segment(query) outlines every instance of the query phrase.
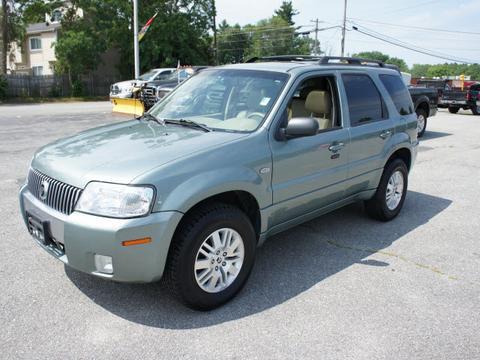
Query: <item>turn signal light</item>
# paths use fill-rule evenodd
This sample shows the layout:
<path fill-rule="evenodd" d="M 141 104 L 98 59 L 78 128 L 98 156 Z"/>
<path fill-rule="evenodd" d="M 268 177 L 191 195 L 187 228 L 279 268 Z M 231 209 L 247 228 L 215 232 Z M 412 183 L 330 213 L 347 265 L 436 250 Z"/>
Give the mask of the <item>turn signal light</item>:
<path fill-rule="evenodd" d="M 144 238 L 131 240 L 122 241 L 122 246 L 131 246 L 135 245 L 146 244 L 151 243 L 152 239 L 149 237 Z"/>

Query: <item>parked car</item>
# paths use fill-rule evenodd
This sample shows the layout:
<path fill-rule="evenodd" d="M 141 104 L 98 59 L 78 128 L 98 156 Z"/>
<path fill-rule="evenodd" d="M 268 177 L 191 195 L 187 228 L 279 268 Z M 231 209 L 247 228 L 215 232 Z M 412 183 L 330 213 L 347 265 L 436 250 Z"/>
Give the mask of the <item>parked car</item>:
<path fill-rule="evenodd" d="M 401 211 L 407 192 L 408 176 L 417 155 L 417 119 L 411 98 L 398 72 L 377 61 L 369 63 L 353 58 L 283 57 L 259 58 L 254 62 L 206 69 L 184 82 L 141 118 L 92 129 L 45 146 L 36 152 L 32 160 L 26 184 L 20 190 L 20 208 L 28 231 L 43 249 L 70 267 L 101 278 L 125 282 L 151 282 L 164 277 L 171 288 L 186 305 L 197 309 L 212 309 L 228 301 L 244 286 L 254 264 L 256 248 L 270 236 L 353 202 L 363 201 L 368 215 L 385 222 L 394 219 Z"/>
<path fill-rule="evenodd" d="M 417 116 L 417 134 L 419 138 L 423 137 L 427 127 L 427 120 L 428 118 L 436 115 L 438 108 L 437 109 L 439 99 L 437 90 L 425 87 L 414 87 L 410 86 L 408 89 L 414 104 L 415 112 Z"/>
<path fill-rule="evenodd" d="M 184 67 L 174 72 L 169 76 L 167 78 L 155 80 L 150 81 L 143 84 L 140 97 L 144 105 L 145 110 L 149 109 L 157 102 L 169 93 L 180 83 L 184 81 L 193 75 L 208 67 L 206 66 L 193 66 L 191 67 Z"/>
<path fill-rule="evenodd" d="M 124 81 L 112 84 L 110 88 L 110 98 L 131 98 L 133 95 L 133 88 L 141 85 L 149 81 L 162 80 L 166 78 L 173 72 L 177 69 L 171 68 L 156 68 L 158 69 L 153 69 L 142 75 L 137 79 Z"/>

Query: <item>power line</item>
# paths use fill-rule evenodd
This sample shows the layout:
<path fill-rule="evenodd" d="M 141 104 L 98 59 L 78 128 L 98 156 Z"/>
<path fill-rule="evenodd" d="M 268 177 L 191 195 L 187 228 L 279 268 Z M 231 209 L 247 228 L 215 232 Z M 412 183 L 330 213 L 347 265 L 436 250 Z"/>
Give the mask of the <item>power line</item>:
<path fill-rule="evenodd" d="M 391 26 L 395 27 L 408 28 L 419 30 L 431 31 L 436 32 L 441 32 L 458 34 L 479 35 L 480 35 L 480 32 L 461 31 L 457 30 L 451 30 L 445 29 L 433 28 L 414 26 L 409 26 L 405 25 L 388 23 L 384 22 L 354 18 L 347 18 L 350 20 L 355 20 L 363 22 L 371 23 L 376 24 Z"/>
<path fill-rule="evenodd" d="M 407 43 L 400 44 L 402 43 L 394 38 L 394 41 L 387 39 L 384 35 L 380 34 L 380 36 L 375 35 L 359 29 L 357 26 L 353 26 L 353 30 L 354 30 L 367 36 L 372 37 L 377 39 L 391 44 L 397 46 L 426 55 L 450 61 L 458 62 L 468 64 L 474 63 L 474 61 L 465 61 L 460 59 L 456 59 L 447 55 L 448 56 L 439 55 L 441 54 L 436 54 L 430 50 L 418 48 L 414 45 L 409 44 L 403 45 Z"/>
<path fill-rule="evenodd" d="M 349 21 L 355 25 L 359 26 L 367 31 L 372 34 L 372 33 L 382 38 L 386 38 L 389 39 L 397 44 L 400 44 L 409 47 L 413 47 L 427 51 L 432 52 L 432 51 L 421 47 L 417 45 L 415 45 L 399 40 L 398 39 L 384 34 L 368 28 L 362 25 L 357 24 L 351 21 Z M 439 55 L 443 56 L 452 57 L 448 54 L 442 53 L 437 51 L 436 54 Z"/>

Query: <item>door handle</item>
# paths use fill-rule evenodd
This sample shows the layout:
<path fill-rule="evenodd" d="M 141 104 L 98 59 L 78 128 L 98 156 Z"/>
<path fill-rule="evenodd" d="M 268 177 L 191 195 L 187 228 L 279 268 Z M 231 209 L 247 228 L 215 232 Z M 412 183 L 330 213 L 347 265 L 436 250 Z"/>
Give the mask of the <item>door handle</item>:
<path fill-rule="evenodd" d="M 387 139 L 390 135 L 391 137 L 392 131 L 390 130 L 386 130 L 382 132 L 381 132 L 379 136 L 383 139 Z"/>
<path fill-rule="evenodd" d="M 340 142 L 336 143 L 334 143 L 329 146 L 328 150 L 335 153 L 342 149 L 345 145 L 344 143 Z"/>

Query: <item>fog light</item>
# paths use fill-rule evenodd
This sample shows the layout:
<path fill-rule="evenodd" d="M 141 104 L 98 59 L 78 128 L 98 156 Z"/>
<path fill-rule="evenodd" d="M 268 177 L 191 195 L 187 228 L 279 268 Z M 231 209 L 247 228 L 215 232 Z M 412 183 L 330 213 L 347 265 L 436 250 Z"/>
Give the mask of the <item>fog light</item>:
<path fill-rule="evenodd" d="M 109 274 L 113 274 L 113 268 L 112 257 L 108 256 L 101 255 L 95 254 L 94 256 L 95 266 L 97 271 L 102 273 Z"/>

